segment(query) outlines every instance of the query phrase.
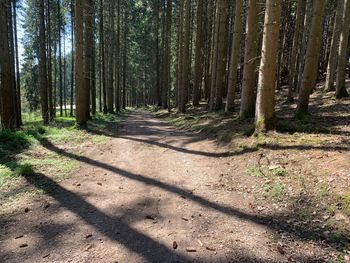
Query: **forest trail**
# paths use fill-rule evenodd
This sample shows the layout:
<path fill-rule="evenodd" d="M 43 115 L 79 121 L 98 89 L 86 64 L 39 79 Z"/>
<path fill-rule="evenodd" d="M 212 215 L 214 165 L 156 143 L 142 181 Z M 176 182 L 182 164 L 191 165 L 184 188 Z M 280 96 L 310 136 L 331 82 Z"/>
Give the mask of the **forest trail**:
<path fill-rule="evenodd" d="M 136 111 L 129 114 L 122 124 L 114 125 L 105 132 L 110 138 L 106 145 L 93 146 L 79 155 L 66 149 L 61 149 L 47 141 L 42 144 L 50 150 L 79 161 L 80 166 L 70 178 L 58 183 L 39 173 L 35 181 L 28 178 L 28 182 L 47 193 L 29 205 L 30 212 L 13 215 L 0 245 L 0 255 L 5 262 L 194 262 L 287 262 L 291 260 L 298 262 L 318 262 L 315 256 L 329 253 L 327 249 L 318 244 L 307 241 L 283 230 L 284 221 L 277 218 L 262 216 L 251 209 L 250 204 L 254 197 L 248 194 L 244 195 L 215 186 L 220 183 L 221 175 L 238 163 L 232 163 L 236 152 L 230 152 L 222 146 L 218 146 L 216 142 L 195 133 L 176 129 L 166 122 L 156 118 L 151 113 Z M 272 238 L 274 233 L 290 234 L 290 243 L 281 244 Z M 293 243 L 297 247 L 293 253 L 293 260 L 284 249 Z M 18 248 L 24 243 L 26 247 Z"/>

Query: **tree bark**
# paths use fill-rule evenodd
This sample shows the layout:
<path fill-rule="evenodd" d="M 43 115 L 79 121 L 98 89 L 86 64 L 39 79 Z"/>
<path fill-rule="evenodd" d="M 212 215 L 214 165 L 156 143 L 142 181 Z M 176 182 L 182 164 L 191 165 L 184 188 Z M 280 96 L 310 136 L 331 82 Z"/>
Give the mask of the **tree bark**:
<path fill-rule="evenodd" d="M 229 68 L 229 76 L 228 83 L 227 96 L 226 109 L 225 107 L 226 112 L 234 112 L 234 104 L 237 82 L 237 70 L 240 60 L 241 43 L 242 23 L 243 0 L 237 0 L 235 4 L 235 12 L 234 29 L 232 42 L 231 53 Z"/>
<path fill-rule="evenodd" d="M 203 71 L 204 49 L 204 4 L 204 0 L 198 0 L 197 11 L 197 29 L 196 36 L 195 59 L 195 74 L 194 78 L 193 97 L 193 106 L 198 107 L 199 105 L 200 95 L 201 83 L 202 85 Z"/>
<path fill-rule="evenodd" d="M 349 93 L 347 91 L 345 78 L 346 80 L 346 68 L 347 62 L 349 58 L 347 55 L 347 50 L 349 41 L 350 23 L 350 0 L 345 0 L 344 10 L 343 17 L 343 27 L 341 32 L 339 45 L 338 62 L 338 66 L 336 82 L 336 98 L 339 99 L 346 97 L 349 97 Z"/>
<path fill-rule="evenodd" d="M 294 94 L 294 91 L 296 83 L 295 83 L 297 68 L 297 61 L 298 51 L 300 47 L 299 42 L 300 44 L 299 38 L 300 40 L 300 32 L 301 32 L 305 16 L 306 2 L 306 0 L 298 0 L 296 14 L 296 18 L 295 27 L 292 46 L 292 50 L 290 66 L 290 70 L 288 80 L 288 91 L 287 102 L 291 102 L 295 99 L 293 98 Z"/>
<path fill-rule="evenodd" d="M 340 37 L 342 26 L 342 22 L 344 10 L 344 5 L 345 1 L 343 0 L 338 0 L 335 21 L 333 30 L 333 34 L 329 56 L 326 78 L 325 87 L 325 91 L 330 91 L 335 90 L 334 83 L 336 75 L 337 57 L 337 56 L 339 49 L 339 45 Z"/>
<path fill-rule="evenodd" d="M 49 117 L 48 98 L 47 83 L 48 85 L 47 78 L 47 66 L 46 49 L 45 26 L 45 11 L 44 0 L 39 0 L 39 44 L 40 48 L 39 55 L 39 67 L 40 77 L 39 75 L 40 83 L 40 92 L 41 108 L 43 121 L 45 125 L 49 123 Z"/>
<path fill-rule="evenodd" d="M 259 78 L 257 94 L 256 110 L 255 123 L 256 131 L 260 131 L 271 130 L 275 128 L 275 94 L 276 82 L 277 60 L 279 44 L 280 21 L 281 15 L 281 2 L 278 0 L 266 0 L 266 10 L 264 26 L 262 49 L 262 57 L 259 72 Z"/>
<path fill-rule="evenodd" d="M 255 109 L 255 95 L 256 73 L 258 49 L 258 14 L 259 10 L 258 5 L 258 0 L 249 0 L 246 30 L 245 49 L 244 60 L 243 79 L 241 100 L 240 117 L 241 119 L 253 117 Z"/>
<path fill-rule="evenodd" d="M 8 26 L 9 19 L 13 19 L 8 16 L 8 9 L 10 4 L 10 0 L 1 0 L 0 3 L 0 51 L 1 49 L 0 56 L 1 78 L 1 87 L 0 91 L 1 105 L 1 118 L 2 128 L 5 129 L 14 130 L 16 127 L 16 112 L 15 107 L 16 107 L 14 98 L 15 94 L 15 83 L 13 83 L 13 79 L 11 69 L 11 62 L 9 44 L 9 35 L 11 31 Z"/>
<path fill-rule="evenodd" d="M 87 112 L 88 105 L 86 105 L 86 93 L 87 93 L 86 89 L 84 71 L 84 36 L 83 32 L 84 24 L 84 10 L 85 0 L 75 0 L 75 59 L 76 63 L 75 70 L 76 97 L 76 120 L 79 125 L 85 125 L 88 120 L 86 112 Z"/>
<path fill-rule="evenodd" d="M 326 1 L 324 0 L 314 0 L 314 5 L 313 10 L 312 21 L 308 45 L 305 57 L 305 63 L 299 95 L 297 110 L 297 117 L 302 117 L 302 115 L 306 114 L 308 110 L 309 100 L 310 95 L 316 86 L 317 75 L 318 65 L 320 54 L 319 56 L 321 45 L 321 37 L 323 25 L 324 14 Z"/>

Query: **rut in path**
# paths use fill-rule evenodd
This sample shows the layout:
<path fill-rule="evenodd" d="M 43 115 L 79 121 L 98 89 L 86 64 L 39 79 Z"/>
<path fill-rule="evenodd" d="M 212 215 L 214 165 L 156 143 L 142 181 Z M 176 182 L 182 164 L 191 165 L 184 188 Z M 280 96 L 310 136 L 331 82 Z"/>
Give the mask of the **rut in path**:
<path fill-rule="evenodd" d="M 234 156 L 244 152 L 231 152 L 222 147 L 217 146 L 215 142 L 195 133 L 179 130 L 145 112 L 137 111 L 130 114 L 122 124 L 112 126 L 102 133 L 110 137 L 108 145 L 91 147 L 82 155 L 61 149 L 47 141 L 43 140 L 41 144 L 49 150 L 79 161 L 80 167 L 70 178 L 59 183 L 42 174 L 27 177 L 28 182 L 36 187 L 45 191 L 46 195 L 38 202 L 33 202 L 31 210 L 36 212 L 13 216 L 5 238 L 1 238 L 0 258 L 7 262 L 209 262 L 283 262 L 289 259 L 269 244 L 271 233 L 283 229 L 285 222 L 269 225 L 273 218 L 256 215 L 249 209 L 250 197 L 245 197 L 233 191 L 229 192 L 222 189 L 213 187 L 218 181 L 222 170 L 227 170 L 227 164 Z M 53 204 L 47 209 L 40 209 L 40 204 L 45 201 Z M 27 248 L 19 248 L 19 242 L 28 244 Z M 25 235 L 19 240 L 13 238 L 19 235 Z M 306 260 L 306 255 L 299 255 Z"/>

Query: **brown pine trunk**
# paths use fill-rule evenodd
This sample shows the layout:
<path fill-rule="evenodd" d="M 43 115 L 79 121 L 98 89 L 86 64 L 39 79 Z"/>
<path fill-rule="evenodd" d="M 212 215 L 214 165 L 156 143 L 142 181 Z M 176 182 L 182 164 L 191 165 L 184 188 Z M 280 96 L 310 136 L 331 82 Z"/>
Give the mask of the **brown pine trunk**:
<path fill-rule="evenodd" d="M 184 4 L 183 11 L 184 15 L 183 22 L 183 39 L 182 50 L 183 48 L 182 57 L 182 71 L 181 84 L 180 105 L 179 109 L 181 113 L 186 111 L 187 95 L 189 87 L 189 75 L 190 71 L 189 62 L 190 42 L 189 44 L 190 38 L 190 26 L 191 22 L 190 17 L 191 9 L 190 0 L 184 0 Z"/>
<path fill-rule="evenodd" d="M 258 44 L 258 14 L 259 10 L 258 5 L 258 0 L 249 0 L 246 30 L 245 49 L 244 60 L 243 79 L 241 100 L 240 119 L 249 118 L 254 116 L 255 106 L 255 97 L 256 71 L 257 64 Z"/>
<path fill-rule="evenodd" d="M 325 88 L 325 91 L 330 91 L 335 90 L 334 84 L 336 73 L 337 56 L 339 49 L 339 44 L 342 25 L 342 21 L 344 10 L 344 0 L 338 0 L 335 21 L 333 31 L 333 35 L 332 39 L 331 44 L 327 69 Z"/>
<path fill-rule="evenodd" d="M 318 65 L 320 55 L 321 41 L 321 37 L 323 25 L 323 21 L 326 1 L 324 0 L 315 0 L 313 10 L 312 21 L 308 43 L 308 45 L 305 57 L 305 63 L 301 86 L 299 94 L 298 104 L 297 109 L 297 117 L 301 117 L 308 111 L 309 99 L 311 92 L 315 89 L 316 85 Z"/>
<path fill-rule="evenodd" d="M 259 80 L 258 84 L 256 108 L 255 125 L 257 131 L 261 131 L 270 130 L 275 128 L 275 93 L 276 83 L 277 61 L 279 42 L 280 21 L 281 13 L 281 2 L 278 0 L 266 0 L 266 10 L 264 26 L 262 49 L 262 57 L 259 72 Z"/>
<path fill-rule="evenodd" d="M 16 66 L 15 64 L 16 70 L 16 97 L 17 95 L 16 102 L 17 123 L 17 127 L 19 127 L 23 124 L 22 122 L 21 103 L 21 91 L 20 78 L 19 63 L 18 44 L 18 39 L 17 34 L 18 36 L 17 27 L 17 15 L 16 4 L 16 0 L 13 0 L 13 13 L 14 33 L 14 38 L 15 56 Z"/>
<path fill-rule="evenodd" d="M 42 116 L 44 124 L 48 124 L 49 122 L 48 96 L 47 85 L 48 84 L 47 79 L 47 66 L 46 49 L 45 26 L 45 13 L 44 0 L 39 0 L 39 45 L 40 49 L 39 54 L 39 71 L 40 77 L 39 75 L 40 83 L 40 96 Z"/>
<path fill-rule="evenodd" d="M 297 61 L 298 51 L 300 48 L 299 41 L 303 23 L 304 21 L 305 16 L 306 0 L 298 0 L 297 7 L 296 16 L 295 29 L 293 39 L 291 59 L 290 65 L 290 69 L 288 81 L 288 93 L 287 102 L 291 102 L 294 98 L 293 97 L 294 93 L 297 68 Z"/>
<path fill-rule="evenodd" d="M 83 19 L 84 15 L 84 4 L 85 0 L 75 0 L 75 62 L 76 60 L 75 69 L 75 73 L 76 95 L 76 120 L 79 125 L 85 125 L 88 120 L 86 113 L 87 111 L 88 105 L 86 105 L 86 93 L 87 93 L 85 84 L 84 67 L 84 33 L 83 35 L 84 21 Z"/>
<path fill-rule="evenodd" d="M 349 41 L 350 21 L 350 0 L 345 0 L 345 4 L 344 6 L 345 8 L 343 16 L 343 26 L 342 31 L 340 37 L 339 49 L 338 58 L 338 66 L 336 82 L 336 98 L 338 99 L 346 97 L 349 97 L 349 93 L 347 92 L 345 79 L 346 77 L 346 69 L 347 61 L 349 58 L 347 55 L 347 49 Z"/>
<path fill-rule="evenodd" d="M 223 105 L 222 98 L 223 85 L 225 82 L 226 58 L 226 53 L 227 49 L 225 45 L 227 44 L 227 35 L 228 11 L 228 0 L 222 0 L 217 3 L 217 21 L 218 25 L 217 29 L 218 29 L 216 33 L 217 35 L 216 39 L 217 41 L 214 48 L 214 52 L 216 53 L 215 82 L 214 87 L 215 95 L 212 99 L 214 100 L 214 104 L 211 110 L 217 110 L 221 109 Z"/>
<path fill-rule="evenodd" d="M 229 68 L 229 76 L 228 83 L 227 96 L 226 109 L 225 107 L 226 112 L 234 112 L 234 104 L 237 82 L 237 77 L 238 71 L 237 69 L 239 64 L 240 58 L 241 44 L 242 22 L 243 0 L 237 0 L 235 4 L 235 15 L 234 26 L 233 37 L 232 41 L 231 54 Z"/>
<path fill-rule="evenodd" d="M 11 66 L 11 57 L 9 45 L 9 38 L 8 38 L 10 30 L 8 26 L 8 21 L 13 18 L 8 16 L 8 9 L 11 2 L 7 0 L 0 1 L 0 51 L 1 49 L 0 56 L 1 78 L 0 98 L 1 100 L 1 120 L 2 128 L 5 129 L 14 130 L 16 127 L 16 121 L 17 117 L 15 107 L 16 109 L 15 99 L 14 101 L 15 93 L 15 84 L 13 81 Z"/>
<path fill-rule="evenodd" d="M 114 87 L 113 83 L 114 77 L 114 55 L 113 49 L 115 42 L 114 33 L 114 5 L 113 1 L 110 1 L 109 8 L 109 15 L 108 36 L 108 41 L 109 39 L 108 48 L 108 56 L 109 60 L 108 64 L 109 68 L 108 72 L 109 74 L 107 96 L 107 110 L 110 114 L 114 112 L 113 99 L 114 101 Z"/>
<path fill-rule="evenodd" d="M 194 78 L 193 97 L 193 106 L 198 107 L 199 105 L 200 96 L 200 92 L 203 74 L 203 70 L 204 48 L 204 18 L 203 20 L 204 1 L 202 0 L 198 0 L 197 11 L 197 29 L 196 36 L 195 59 L 195 74 Z"/>

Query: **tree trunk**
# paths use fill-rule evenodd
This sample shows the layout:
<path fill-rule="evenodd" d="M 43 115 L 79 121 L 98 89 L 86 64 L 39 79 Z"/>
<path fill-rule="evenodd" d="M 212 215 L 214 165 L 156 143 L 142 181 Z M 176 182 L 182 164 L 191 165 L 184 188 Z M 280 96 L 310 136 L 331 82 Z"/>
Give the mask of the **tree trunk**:
<path fill-rule="evenodd" d="M 293 97 L 295 87 L 296 83 L 295 83 L 297 68 L 297 61 L 298 51 L 300 47 L 299 43 L 300 35 L 302 28 L 305 16 L 306 2 L 306 0 L 298 0 L 296 14 L 296 18 L 294 34 L 293 38 L 291 59 L 290 66 L 290 70 L 288 80 L 288 93 L 287 102 L 292 102 L 294 98 Z"/>
<path fill-rule="evenodd" d="M 241 44 L 242 22 L 243 0 L 237 0 L 235 4 L 235 14 L 234 29 L 232 42 L 230 62 L 229 69 L 229 76 L 227 94 L 226 112 L 233 112 L 234 108 L 234 104 L 237 82 L 237 69 L 239 64 L 240 58 Z"/>
<path fill-rule="evenodd" d="M 16 73 L 16 97 L 17 95 L 16 101 L 16 105 L 17 111 L 16 109 L 17 115 L 17 127 L 21 126 L 23 123 L 22 124 L 21 104 L 21 93 L 20 76 L 19 63 L 18 44 L 17 19 L 16 0 L 13 0 L 13 13 L 14 33 L 14 45 L 15 49 Z"/>
<path fill-rule="evenodd" d="M 255 106 L 255 92 L 256 74 L 258 47 L 258 14 L 259 10 L 258 5 L 258 0 L 249 0 L 248 12 L 246 26 L 245 52 L 244 57 L 243 81 L 242 88 L 241 102 L 240 115 L 240 119 L 249 118 L 254 116 Z"/>
<path fill-rule="evenodd" d="M 73 117 L 74 98 L 74 58 L 74 5 L 73 0 L 71 0 L 70 6 L 71 8 L 71 43 L 72 47 L 71 54 L 71 85 L 70 102 L 70 116 Z"/>
<path fill-rule="evenodd" d="M 46 55 L 46 51 L 45 24 L 45 13 L 44 0 L 39 0 L 39 42 L 40 50 L 39 55 L 40 55 L 39 59 L 40 85 L 40 92 L 41 108 L 43 121 L 45 125 L 49 123 L 49 111 L 48 106 L 47 75 L 47 66 Z"/>
<path fill-rule="evenodd" d="M 114 97 L 114 88 L 113 84 L 114 74 L 114 62 L 113 47 L 115 43 L 114 36 L 114 5 L 113 1 L 110 1 L 109 10 L 109 15 L 108 36 L 108 41 L 109 39 L 108 48 L 108 52 L 109 64 L 108 62 L 109 69 L 108 71 L 109 75 L 109 79 L 107 97 L 107 110 L 110 114 L 114 112 L 114 107 L 113 103 Z"/>
<path fill-rule="evenodd" d="M 298 104 L 297 109 L 297 117 L 301 117 L 308 111 L 309 99 L 311 93 L 316 86 L 317 75 L 319 56 L 321 45 L 321 38 L 323 22 L 326 0 L 314 0 L 314 4 L 312 20 L 308 45 L 305 57 L 305 63 L 301 86 L 299 94 Z"/>
<path fill-rule="evenodd" d="M 264 26 L 262 49 L 262 57 L 259 72 L 259 79 L 258 86 L 256 107 L 255 126 L 257 131 L 261 131 L 270 130 L 275 128 L 275 94 L 276 82 L 277 60 L 279 44 L 280 19 L 281 17 L 281 2 L 278 0 L 266 0 L 266 10 Z"/>
<path fill-rule="evenodd" d="M 337 56 L 339 49 L 339 45 L 340 37 L 342 26 L 342 22 L 344 10 L 344 0 L 338 0 L 335 21 L 333 30 L 333 34 L 330 51 L 327 69 L 325 88 L 325 91 L 330 91 L 335 90 L 334 84 L 336 73 L 337 60 Z"/>
<path fill-rule="evenodd" d="M 76 97 L 76 120 L 79 125 L 85 125 L 88 120 L 86 113 L 87 111 L 88 105 L 86 105 L 86 93 L 87 93 L 85 84 L 84 71 L 84 36 L 83 32 L 84 24 L 84 4 L 85 0 L 75 0 L 75 59 L 76 63 L 75 70 Z"/>
<path fill-rule="evenodd" d="M 195 59 L 195 71 L 193 91 L 193 106 L 198 107 L 199 105 L 200 95 L 200 91 L 202 82 L 203 72 L 204 49 L 204 4 L 204 0 L 198 0 L 197 11 L 197 29 L 196 36 Z"/>
<path fill-rule="evenodd" d="M 11 31 L 8 26 L 8 21 L 13 18 L 8 16 L 8 9 L 10 4 L 10 0 L 2 0 L 0 3 L 0 36 L 1 34 L 0 43 L 0 56 L 1 78 L 1 87 L 0 91 L 1 105 L 1 116 L 2 128 L 5 129 L 14 130 L 16 127 L 16 112 L 15 107 L 16 107 L 14 98 L 15 94 L 15 83 L 13 83 L 13 79 L 11 69 L 11 62 L 9 44 L 9 35 Z"/>
<path fill-rule="evenodd" d="M 217 34 L 214 50 L 217 54 L 216 56 L 215 79 L 215 86 L 213 87 L 215 91 L 215 97 L 210 99 L 214 99 L 214 104 L 211 110 L 218 110 L 222 108 L 223 104 L 222 99 L 222 95 L 223 85 L 225 81 L 226 59 L 226 49 L 225 45 L 227 44 L 227 35 L 228 11 L 228 0 L 222 0 L 217 3 L 217 21 L 218 25 L 216 34 Z"/>
<path fill-rule="evenodd" d="M 183 11 L 184 15 L 183 24 L 183 42 L 182 46 L 183 50 L 182 55 L 182 67 L 181 88 L 181 94 L 180 105 L 179 109 L 181 113 L 186 111 L 186 106 L 187 100 L 186 100 L 189 87 L 189 69 L 190 71 L 189 62 L 189 56 L 190 26 L 191 22 L 190 17 L 191 9 L 190 0 L 184 0 L 184 7 Z"/>
<path fill-rule="evenodd" d="M 350 23 L 350 0 L 345 0 L 345 7 L 343 15 L 343 26 L 340 37 L 339 49 L 338 58 L 338 66 L 336 82 L 336 98 L 338 99 L 346 97 L 349 97 L 349 93 L 347 92 L 345 79 L 346 77 L 346 68 L 347 62 L 349 58 L 347 55 L 347 50 L 349 41 Z"/>

